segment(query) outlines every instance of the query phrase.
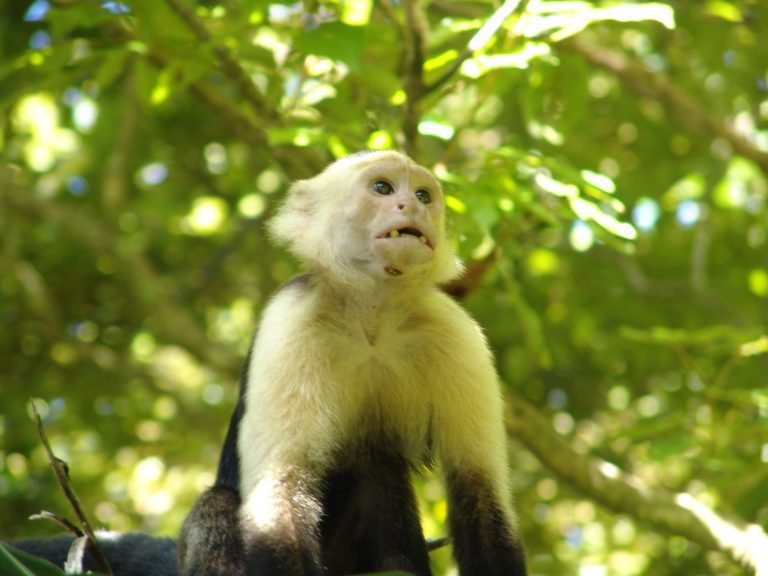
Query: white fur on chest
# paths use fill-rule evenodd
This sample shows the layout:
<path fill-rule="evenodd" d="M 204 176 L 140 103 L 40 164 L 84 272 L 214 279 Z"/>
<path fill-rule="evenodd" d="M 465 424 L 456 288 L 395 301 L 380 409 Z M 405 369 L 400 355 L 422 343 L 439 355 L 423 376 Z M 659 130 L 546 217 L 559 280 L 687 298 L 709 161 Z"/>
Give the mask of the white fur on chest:
<path fill-rule="evenodd" d="M 323 347 L 335 368 L 338 381 L 334 382 L 334 389 L 329 391 L 341 416 L 338 430 L 339 438 L 367 440 L 361 432 L 381 436 L 398 441 L 408 457 L 414 461 L 426 457 L 430 417 L 434 402 L 435 375 L 430 375 L 430 352 L 421 345 L 424 339 L 417 328 L 408 327 L 408 318 L 402 318 L 400 322 L 372 323 L 366 326 L 361 319 L 350 322 L 325 340 Z"/>
<path fill-rule="evenodd" d="M 265 311 L 251 357 L 245 417 L 240 428 L 240 450 L 249 456 L 241 459 L 244 485 L 252 485 L 270 468 L 288 463 L 313 468 L 332 462 L 334 455 L 354 447 L 355 442 L 394 440 L 407 459 L 417 463 L 427 456 L 429 439 L 436 441 L 438 451 L 456 454 L 474 450 L 472 430 L 465 430 L 467 421 L 483 426 L 484 418 L 468 419 L 459 416 L 499 409 L 498 394 L 495 384 L 495 374 L 481 331 L 468 315 L 447 297 L 435 293 L 385 311 L 353 309 L 343 313 L 325 314 L 326 307 L 316 293 L 294 289 L 279 293 Z"/>

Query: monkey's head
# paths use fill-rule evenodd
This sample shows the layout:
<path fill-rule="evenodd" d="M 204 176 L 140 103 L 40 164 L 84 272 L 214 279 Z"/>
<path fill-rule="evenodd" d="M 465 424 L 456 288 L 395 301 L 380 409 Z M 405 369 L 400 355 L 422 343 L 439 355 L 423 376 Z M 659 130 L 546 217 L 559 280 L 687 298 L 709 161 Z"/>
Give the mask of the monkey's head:
<path fill-rule="evenodd" d="M 462 269 L 445 236 L 445 201 L 440 185 L 431 173 L 402 154 L 392 151 L 359 152 L 337 161 L 313 178 L 296 182 L 289 190 L 285 201 L 268 226 L 276 241 L 287 244 L 291 250 L 310 270 L 324 273 L 334 280 L 348 283 L 366 280 L 400 279 L 439 284 L 455 278 Z"/>

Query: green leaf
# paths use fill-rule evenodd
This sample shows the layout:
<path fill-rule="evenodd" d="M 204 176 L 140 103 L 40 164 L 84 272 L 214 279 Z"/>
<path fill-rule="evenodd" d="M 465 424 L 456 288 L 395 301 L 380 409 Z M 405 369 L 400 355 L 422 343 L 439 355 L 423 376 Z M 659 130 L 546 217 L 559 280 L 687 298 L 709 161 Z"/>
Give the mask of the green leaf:
<path fill-rule="evenodd" d="M 755 356 L 764 354 L 768 354 L 768 336 L 764 335 L 759 338 L 748 342 L 746 342 L 739 347 L 739 354 L 744 357 Z"/>
<path fill-rule="evenodd" d="M 0 543 L 0 573 L 4 576 L 62 576 L 64 572 L 49 562 L 16 549 L 3 543 Z"/>
<path fill-rule="evenodd" d="M 309 146 L 309 145 L 324 141 L 326 138 L 326 132 L 320 128 L 310 127 L 294 127 L 292 128 L 276 128 L 268 131 L 268 139 L 271 146 L 275 146 L 288 144 L 301 147 Z"/>
<path fill-rule="evenodd" d="M 296 46 L 304 53 L 327 57 L 333 60 L 344 62 L 353 72 L 360 72 L 362 65 L 362 57 L 365 37 L 363 27 L 351 26 L 338 22 L 330 22 L 298 36 L 296 40 Z"/>
<path fill-rule="evenodd" d="M 736 6 L 733 3 L 720 0 L 709 0 L 706 4 L 705 11 L 711 14 L 729 22 L 740 22 L 744 19 L 741 10 Z"/>
<path fill-rule="evenodd" d="M 686 452 L 691 447 L 693 443 L 690 435 L 678 435 L 654 440 L 650 446 L 649 455 L 654 461 L 664 461 L 671 457 L 678 456 Z"/>

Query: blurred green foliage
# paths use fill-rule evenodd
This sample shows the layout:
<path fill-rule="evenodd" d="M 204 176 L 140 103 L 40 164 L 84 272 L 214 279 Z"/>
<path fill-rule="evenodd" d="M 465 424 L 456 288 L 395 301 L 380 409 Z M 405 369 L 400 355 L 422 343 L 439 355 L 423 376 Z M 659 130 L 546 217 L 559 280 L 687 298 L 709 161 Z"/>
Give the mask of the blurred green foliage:
<path fill-rule="evenodd" d="M 349 0 L 289 3 L 243 0 L 1 1 L 0 24 L 0 516 L 5 537 L 51 533 L 53 527 L 25 520 L 43 508 L 68 513 L 28 414 L 29 397 L 42 398 L 54 452 L 69 463 L 74 484 L 95 524 L 173 535 L 197 494 L 210 483 L 234 398 L 239 367 L 261 308 L 272 289 L 297 271 L 294 262 L 267 243 L 261 225 L 291 180 L 310 175 L 336 156 L 367 147 L 403 147 L 439 175 L 449 197 L 452 237 L 469 267 L 467 305 L 487 330 L 503 382 L 549 415 L 553 427 L 587 455 L 599 455 L 660 489 L 690 493 L 727 516 L 768 527 L 768 42 L 768 5 L 757 0 L 672 2 L 430 1 Z M 730 558 L 599 507 L 513 442 L 512 455 L 520 519 L 535 574 L 622 575 L 742 574 Z M 420 486 L 428 536 L 444 535 L 445 504 L 440 483 L 429 477 Z M 448 574 L 448 549 L 433 553 L 437 573 Z M 404 6 L 415 6 L 420 18 L 408 18 Z"/>

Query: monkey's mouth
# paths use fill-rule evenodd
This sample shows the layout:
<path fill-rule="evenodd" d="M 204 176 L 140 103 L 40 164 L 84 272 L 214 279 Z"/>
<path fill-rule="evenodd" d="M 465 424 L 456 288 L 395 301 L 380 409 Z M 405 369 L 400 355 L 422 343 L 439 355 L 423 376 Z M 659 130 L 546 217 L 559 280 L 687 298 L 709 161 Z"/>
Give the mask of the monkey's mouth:
<path fill-rule="evenodd" d="M 404 228 L 392 229 L 376 237 L 379 239 L 410 237 L 416 238 L 420 243 L 432 249 L 433 249 L 432 243 L 430 241 L 420 230 L 412 227 L 402 227 Z"/>

